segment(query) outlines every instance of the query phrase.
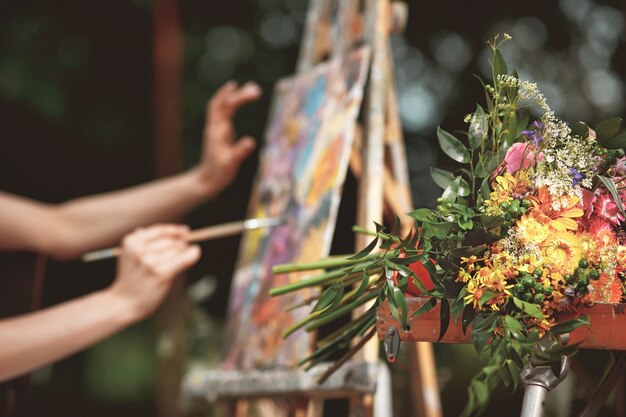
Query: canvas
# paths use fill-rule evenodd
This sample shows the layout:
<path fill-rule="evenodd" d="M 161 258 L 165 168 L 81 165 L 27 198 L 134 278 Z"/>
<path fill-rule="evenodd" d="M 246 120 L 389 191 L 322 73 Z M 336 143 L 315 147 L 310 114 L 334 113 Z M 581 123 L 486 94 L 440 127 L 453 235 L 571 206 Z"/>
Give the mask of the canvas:
<path fill-rule="evenodd" d="M 268 296 L 269 289 L 303 278 L 303 274 L 294 274 L 273 276 L 272 269 L 275 264 L 310 261 L 327 256 L 330 250 L 342 188 L 346 175 L 369 62 L 369 50 L 365 47 L 342 58 L 321 64 L 309 72 L 282 80 L 277 84 L 259 170 L 251 198 L 249 210 L 249 218 L 284 216 L 285 223 L 277 227 L 249 231 L 243 236 L 231 292 L 228 314 L 227 356 L 223 363 L 224 367 L 243 369 L 295 365 L 311 345 L 311 337 L 301 330 L 284 341 L 281 334 L 289 326 L 306 316 L 308 308 L 285 311 L 286 307 L 311 297 L 310 290 L 284 297 L 272 298 Z"/>

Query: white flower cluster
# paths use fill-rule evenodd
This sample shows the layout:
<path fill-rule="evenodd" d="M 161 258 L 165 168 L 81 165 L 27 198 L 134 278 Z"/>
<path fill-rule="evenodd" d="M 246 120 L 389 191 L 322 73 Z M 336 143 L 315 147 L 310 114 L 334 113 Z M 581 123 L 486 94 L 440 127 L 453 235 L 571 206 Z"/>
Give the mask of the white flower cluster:
<path fill-rule="evenodd" d="M 564 196 L 573 196 L 582 197 L 581 186 L 589 189 L 592 185 L 592 177 L 595 172 L 595 159 L 590 157 L 593 152 L 593 143 L 586 138 L 573 137 L 569 134 L 570 130 L 565 123 L 554 117 L 546 126 L 549 136 L 544 143 L 541 151 L 545 157 L 537 166 L 535 182 L 538 187 L 546 186 L 549 192 L 554 198 L 553 209 L 560 210 L 567 203 L 567 199 L 558 198 Z"/>
<path fill-rule="evenodd" d="M 540 107 L 543 114 L 552 113 L 545 97 L 540 91 L 536 83 L 532 83 L 528 81 L 522 81 L 511 75 L 499 75 L 497 78 L 499 85 L 503 87 L 518 88 L 517 100 L 519 105 L 533 103 Z"/>
<path fill-rule="evenodd" d="M 518 227 L 512 228 L 507 231 L 507 236 L 500 240 L 497 244 L 500 250 L 507 253 L 513 261 L 515 263 L 523 263 L 524 258 L 532 257 L 539 263 L 541 263 L 543 258 L 542 252 L 537 245 L 527 242 L 519 237 L 524 234 Z"/>

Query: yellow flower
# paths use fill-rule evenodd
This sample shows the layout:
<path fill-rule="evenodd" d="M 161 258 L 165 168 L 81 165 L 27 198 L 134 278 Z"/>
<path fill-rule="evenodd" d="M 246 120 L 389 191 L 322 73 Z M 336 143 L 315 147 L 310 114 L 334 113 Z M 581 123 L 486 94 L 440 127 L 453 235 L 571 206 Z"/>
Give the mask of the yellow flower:
<path fill-rule="evenodd" d="M 461 262 L 467 264 L 467 271 L 471 273 L 472 272 L 476 269 L 476 265 L 475 264 L 479 259 L 474 255 L 473 255 L 468 258 L 466 257 L 462 257 L 460 258 Z"/>
<path fill-rule="evenodd" d="M 475 280 L 470 280 L 465 288 L 468 293 L 468 295 L 464 297 L 465 303 L 466 305 L 473 304 L 474 309 L 478 309 L 480 300 L 483 294 L 483 288 L 479 287 Z"/>
<path fill-rule="evenodd" d="M 458 273 L 456 281 L 458 282 L 467 283 L 471 277 L 471 276 L 465 269 L 461 268 Z"/>
<path fill-rule="evenodd" d="M 496 177 L 492 184 L 493 190 L 490 194 L 490 198 L 484 202 L 487 214 L 493 216 L 501 215 L 502 211 L 499 205 L 503 202 L 509 202 L 513 200 L 513 194 L 524 194 L 528 188 L 528 173 L 524 170 L 520 170 L 514 175 L 508 172 Z"/>
<path fill-rule="evenodd" d="M 517 222 L 518 236 L 523 242 L 529 244 L 540 245 L 550 235 L 550 231 L 549 227 L 541 223 L 534 217 L 527 215 L 523 215 Z"/>
<path fill-rule="evenodd" d="M 553 234 L 544 241 L 542 248 L 545 263 L 549 264 L 550 268 L 562 274 L 569 274 L 573 273 L 583 255 L 583 248 L 579 237 L 572 233 L 565 231 L 561 231 Z"/>

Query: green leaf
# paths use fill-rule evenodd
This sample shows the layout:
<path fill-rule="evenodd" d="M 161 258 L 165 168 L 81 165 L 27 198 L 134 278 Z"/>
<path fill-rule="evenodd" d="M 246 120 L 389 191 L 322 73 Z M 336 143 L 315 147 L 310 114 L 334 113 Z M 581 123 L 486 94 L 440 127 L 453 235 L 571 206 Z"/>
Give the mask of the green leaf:
<path fill-rule="evenodd" d="M 626 213 L 622 204 L 620 196 L 615 184 L 611 178 L 603 176 L 597 175 L 597 176 L 607 188 L 611 194 L 613 199 L 616 204 L 622 215 L 626 217 Z"/>
<path fill-rule="evenodd" d="M 494 80 L 494 84 L 497 83 L 497 79 L 499 75 L 507 75 L 508 71 L 506 63 L 503 57 L 498 49 L 493 50 L 493 69 L 495 78 Z"/>
<path fill-rule="evenodd" d="M 507 122 L 507 132 L 504 138 L 504 145 L 507 149 L 514 143 L 518 136 L 517 131 L 518 120 L 517 119 L 517 113 L 514 113 L 506 118 Z"/>
<path fill-rule="evenodd" d="M 557 378 L 560 377 L 561 373 L 562 365 L 562 356 L 559 354 L 551 354 L 550 357 L 550 366 L 552 371 Z"/>
<path fill-rule="evenodd" d="M 485 347 L 490 336 L 490 333 L 486 331 L 480 331 L 473 329 L 471 334 L 472 342 L 477 353 L 480 355 L 483 353 Z"/>
<path fill-rule="evenodd" d="M 457 222 L 457 223 L 462 230 L 472 230 L 474 225 L 473 221 L 471 219 L 463 220 L 462 219 Z"/>
<path fill-rule="evenodd" d="M 626 148 L 626 130 L 622 130 L 615 135 L 599 143 L 604 147 L 608 149 L 619 149 Z"/>
<path fill-rule="evenodd" d="M 450 307 L 449 303 L 447 299 L 443 298 L 440 305 L 440 329 L 439 336 L 437 341 L 439 342 L 444 336 L 448 328 L 450 320 Z"/>
<path fill-rule="evenodd" d="M 578 328 L 586 325 L 590 325 L 589 316 L 587 315 L 582 315 L 574 319 L 555 325 L 550 330 L 550 334 L 556 335 L 565 333 L 569 333 L 574 330 Z"/>
<path fill-rule="evenodd" d="M 503 318 L 508 329 L 516 339 L 520 340 L 524 338 L 523 333 L 524 327 L 521 322 L 520 322 L 516 319 L 508 315 Z"/>
<path fill-rule="evenodd" d="M 423 222 L 421 232 L 424 239 L 435 237 L 443 240 L 449 237 L 450 230 L 454 224 L 449 222 L 437 223 Z"/>
<path fill-rule="evenodd" d="M 457 322 L 461 319 L 461 316 L 465 307 L 465 304 L 462 296 L 460 296 L 451 302 L 451 315 L 453 319 L 456 323 Z"/>
<path fill-rule="evenodd" d="M 514 361 L 510 359 L 506 359 L 505 361 L 505 365 L 508 371 L 511 376 L 514 386 L 514 390 L 517 389 L 517 386 L 520 379 L 520 369 Z"/>
<path fill-rule="evenodd" d="M 431 166 L 430 171 L 431 177 L 433 180 L 440 188 L 445 189 L 450 186 L 450 185 L 456 178 L 460 178 L 459 186 L 458 191 L 458 195 L 463 196 L 468 196 L 470 192 L 470 186 L 465 180 L 460 177 L 456 177 L 453 173 L 440 169 Z"/>
<path fill-rule="evenodd" d="M 480 190 L 480 194 L 485 202 L 487 200 L 491 197 L 490 196 L 491 191 L 490 188 L 488 178 L 484 178 L 482 182 L 481 183 Z"/>
<path fill-rule="evenodd" d="M 367 289 L 369 284 L 370 278 L 369 274 L 365 271 L 363 271 L 362 281 L 357 290 L 350 298 L 348 301 L 352 301 L 357 299 L 362 295 L 364 294 Z"/>
<path fill-rule="evenodd" d="M 356 254 L 352 256 L 347 258 L 349 260 L 356 260 L 361 259 L 370 254 L 376 247 L 378 243 L 378 237 L 376 237 L 373 241 L 368 244 L 367 247 L 362 250 Z"/>
<path fill-rule="evenodd" d="M 487 249 L 487 245 L 482 244 L 477 246 L 465 246 L 452 250 L 450 254 L 453 258 L 468 257 L 481 254 Z"/>
<path fill-rule="evenodd" d="M 597 141 L 601 144 L 606 140 L 614 136 L 619 132 L 622 119 L 620 118 L 613 118 L 604 121 L 598 124 L 595 129 Z"/>
<path fill-rule="evenodd" d="M 435 222 L 436 220 L 436 216 L 435 212 L 431 209 L 425 208 L 420 208 L 408 213 L 409 216 L 420 222 L 428 221 L 429 222 Z"/>
<path fill-rule="evenodd" d="M 535 318 L 542 320 L 545 318 L 540 309 L 537 305 L 526 302 L 519 299 L 513 296 L 513 300 L 516 307 L 523 312 Z"/>
<path fill-rule="evenodd" d="M 332 309 L 333 306 L 336 306 L 343 296 L 344 291 L 344 287 L 338 283 L 334 283 L 326 289 L 313 309 L 312 312 L 315 312 L 328 309 Z"/>
<path fill-rule="evenodd" d="M 432 297 L 425 303 L 421 305 L 419 309 L 414 312 L 411 316 L 412 317 L 418 317 L 423 314 L 433 309 L 437 304 L 437 299 L 436 297 Z"/>
<path fill-rule="evenodd" d="M 571 132 L 573 136 L 576 136 L 584 138 L 589 136 L 589 128 L 587 124 L 581 121 L 579 121 L 571 128 Z"/>
<path fill-rule="evenodd" d="M 503 223 L 503 218 L 499 217 L 490 216 L 481 214 L 479 218 L 483 226 L 488 229 L 501 226 Z"/>
<path fill-rule="evenodd" d="M 435 281 L 436 279 L 437 272 L 435 267 L 430 259 L 422 259 L 421 262 L 422 264 L 429 274 L 431 280 Z M 425 290 L 422 291 L 426 292 Z"/>
<path fill-rule="evenodd" d="M 484 404 L 487 402 L 489 395 L 489 390 L 487 385 L 485 382 L 478 380 L 474 380 L 471 384 L 471 388 L 474 393 L 479 404 Z"/>
<path fill-rule="evenodd" d="M 440 146 L 444 153 L 454 160 L 461 163 L 468 163 L 470 160 L 470 155 L 468 150 L 462 142 L 451 134 L 442 129 L 439 126 L 437 129 L 437 135 Z"/>
<path fill-rule="evenodd" d="M 530 115 L 530 108 L 526 107 L 518 110 L 516 133 L 515 137 L 517 138 L 520 137 L 522 132 L 527 129 L 529 123 Z"/>
<path fill-rule="evenodd" d="M 480 147 L 483 141 L 487 137 L 488 131 L 488 119 L 487 115 L 481 106 L 477 105 L 476 111 L 472 117 L 468 132 L 468 139 L 471 149 L 476 149 Z"/>
<path fill-rule="evenodd" d="M 454 203 L 459 194 L 460 182 L 460 177 L 457 177 L 444 191 L 441 197 L 445 202 Z"/>
<path fill-rule="evenodd" d="M 497 167 L 499 163 L 495 155 L 491 152 L 485 152 L 484 159 L 477 164 L 476 169 L 476 175 L 480 178 L 485 178 L 489 176 Z"/>
<path fill-rule="evenodd" d="M 463 311 L 462 322 L 462 330 L 464 335 L 468 334 L 467 333 L 467 330 L 469 326 L 473 321 L 476 316 L 476 312 L 471 304 L 467 305 L 466 305 Z"/>
<path fill-rule="evenodd" d="M 479 307 L 482 307 L 483 305 L 499 295 L 499 293 L 492 291 L 488 290 L 484 290 L 479 300 Z"/>

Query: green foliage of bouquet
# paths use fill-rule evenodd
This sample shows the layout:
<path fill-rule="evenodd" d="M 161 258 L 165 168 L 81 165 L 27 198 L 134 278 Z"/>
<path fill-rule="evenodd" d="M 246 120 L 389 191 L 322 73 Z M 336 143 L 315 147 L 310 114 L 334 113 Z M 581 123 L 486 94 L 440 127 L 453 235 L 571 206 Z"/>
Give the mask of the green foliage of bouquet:
<path fill-rule="evenodd" d="M 379 225 L 372 243 L 358 254 L 345 258 L 332 258 L 309 264 L 276 266 L 274 273 L 281 273 L 324 268 L 327 272 L 272 291 L 273 296 L 310 286 L 325 286 L 310 315 L 285 333 L 299 329 L 314 330 L 372 300 L 373 304 L 367 312 L 318 342 L 318 350 L 301 362 L 311 367 L 357 338 L 362 342 L 373 335 L 376 307 L 387 302 L 392 313 L 404 326 L 407 321 L 407 293 L 432 298 L 413 314 L 420 315 L 441 302 L 441 338 L 446 331 L 449 316 L 461 321 L 464 332 L 471 323 L 471 339 L 485 365 L 468 387 L 468 400 L 464 416 L 483 411 L 491 391 L 500 383 L 516 387 L 521 370 L 539 340 L 554 339 L 551 358 L 554 371 L 560 370 L 561 353 L 569 351 L 556 342 L 557 336 L 589 323 L 587 315 L 559 324 L 555 312 L 572 311 L 593 303 L 619 303 L 623 297 L 626 266 L 626 234 L 623 228 L 626 218 L 622 202 L 626 199 L 626 130 L 620 130 L 621 118 L 601 122 L 593 131 L 582 121 L 571 127 L 556 117 L 535 84 L 520 80 L 515 70 L 509 71 L 499 48 L 504 40 L 491 40 L 493 85 L 483 83 L 486 103 L 465 118 L 469 126 L 462 140 L 440 128 L 437 132 L 438 141 L 444 153 L 461 165 L 455 173 L 431 168 L 432 179 L 444 190 L 436 209 L 418 209 L 408 214 L 416 221 L 416 228 L 407 236 L 399 236 L 396 229 L 388 233 Z"/>

